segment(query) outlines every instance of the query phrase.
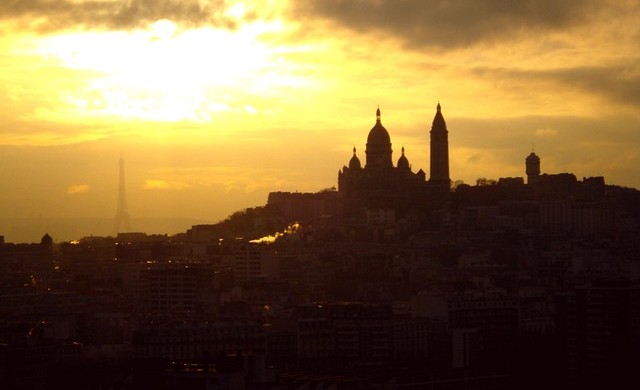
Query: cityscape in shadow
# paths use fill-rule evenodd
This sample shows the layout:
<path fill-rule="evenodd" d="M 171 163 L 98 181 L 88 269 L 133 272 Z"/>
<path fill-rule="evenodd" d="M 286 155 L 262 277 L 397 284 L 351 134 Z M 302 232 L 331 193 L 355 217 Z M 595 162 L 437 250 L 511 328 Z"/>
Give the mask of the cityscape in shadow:
<path fill-rule="evenodd" d="M 522 157 L 522 177 L 480 178 L 473 185 L 450 180 L 449 130 L 439 102 L 429 128 L 424 129 L 429 141 L 429 172 L 412 167 L 410 158 L 422 152 L 408 145 L 394 148 L 378 107 L 362 153 L 355 145 L 338 172 L 337 185 L 315 193 L 272 191 L 263 205 L 239 211 L 216 224 L 194 224 L 178 234 L 150 234 L 134 229 L 126 202 L 124 158 L 120 158 L 118 204 L 111 233 L 62 241 L 43 230 L 40 242 L 25 244 L 0 241 L 0 383 L 3 389 L 479 389 L 632 389 L 640 384 L 640 191 L 606 183 L 603 176 L 577 178 L 573 173 L 544 173 L 544 156 L 533 151 Z"/>

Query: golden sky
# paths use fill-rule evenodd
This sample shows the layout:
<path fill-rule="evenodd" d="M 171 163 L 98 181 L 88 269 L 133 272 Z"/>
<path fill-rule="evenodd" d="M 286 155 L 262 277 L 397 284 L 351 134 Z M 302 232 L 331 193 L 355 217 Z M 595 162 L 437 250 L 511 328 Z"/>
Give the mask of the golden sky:
<path fill-rule="evenodd" d="M 215 222 L 240 209 L 264 204 L 269 191 L 315 191 L 337 185 L 337 171 L 349 161 L 354 144 L 363 162 L 367 133 L 375 123 L 375 109 L 380 106 L 383 124 L 390 131 L 395 162 L 403 145 L 413 169 L 429 171 L 428 132 L 439 101 L 449 128 L 451 178 L 473 184 L 477 178 L 524 176 L 524 159 L 534 146 L 545 173 L 573 172 L 579 177 L 604 176 L 607 183 L 640 188 L 640 2 L 636 0 L 537 1 L 469 0 L 336 0 L 317 1 L 163 0 L 20 0 L 0 3 L 0 176 L 0 217 L 112 217 L 116 210 L 119 156 L 124 155 L 130 217 L 186 217 Z"/>

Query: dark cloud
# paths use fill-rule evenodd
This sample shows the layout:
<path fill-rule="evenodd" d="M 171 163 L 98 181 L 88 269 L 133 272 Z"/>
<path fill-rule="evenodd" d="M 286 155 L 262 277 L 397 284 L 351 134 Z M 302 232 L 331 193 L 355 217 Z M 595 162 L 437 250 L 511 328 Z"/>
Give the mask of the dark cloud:
<path fill-rule="evenodd" d="M 587 92 L 604 96 L 620 104 L 635 106 L 640 108 L 640 63 L 637 62 L 633 64 L 608 67 L 585 67 L 555 71 L 550 71 L 542 74 L 543 77 L 550 77 L 559 80 L 564 83 L 581 89 Z"/>
<path fill-rule="evenodd" d="M 497 39 L 513 38 L 522 33 L 535 34 L 541 31 L 563 29 L 582 22 L 586 17 L 595 13 L 598 5 L 598 0 L 577 1 L 573 0 L 435 0 L 328 0 L 320 1 L 299 2 L 294 8 L 294 14 L 299 18 L 318 18 L 327 19 L 350 29 L 362 32 L 375 31 L 403 39 L 409 46 L 428 46 L 442 48 L 464 47 L 478 42 Z"/>
<path fill-rule="evenodd" d="M 130 29 L 147 25 L 159 19 L 165 18 L 188 26 L 215 25 L 230 28 L 234 28 L 234 22 L 222 14 L 224 9 L 224 0 L 201 1 L 195 0 L 89 0 L 82 2 L 76 2 L 68 0 L 4 0 L 0 5 L 0 20 L 17 20 L 27 28 L 35 26 L 40 31 L 51 31 L 78 28 L 85 29 Z"/>
<path fill-rule="evenodd" d="M 535 71 L 528 71 L 500 68 L 476 68 L 472 70 L 478 77 L 502 80 L 523 80 L 546 81 L 566 87 L 577 89 L 592 95 L 598 96 L 624 106 L 640 107 L 640 63 L 636 60 L 623 64 L 608 66 L 588 66 Z"/>

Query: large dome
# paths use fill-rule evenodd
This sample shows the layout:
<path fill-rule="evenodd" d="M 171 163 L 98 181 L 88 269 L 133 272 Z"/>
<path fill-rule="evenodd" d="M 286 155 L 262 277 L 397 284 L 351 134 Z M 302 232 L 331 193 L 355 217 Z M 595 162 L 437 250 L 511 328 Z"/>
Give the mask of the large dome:
<path fill-rule="evenodd" d="M 380 110 L 378 109 L 376 113 L 376 123 L 369 133 L 367 140 L 367 146 L 387 146 L 391 144 L 390 137 L 389 133 L 381 123 L 380 116 Z"/>
<path fill-rule="evenodd" d="M 366 146 L 366 168 L 371 168 L 375 169 L 382 168 L 392 168 L 393 166 L 391 158 L 392 152 L 390 138 L 388 131 L 382 126 L 380 116 L 380 109 L 378 108 L 376 112 L 376 123 L 369 133 Z"/>

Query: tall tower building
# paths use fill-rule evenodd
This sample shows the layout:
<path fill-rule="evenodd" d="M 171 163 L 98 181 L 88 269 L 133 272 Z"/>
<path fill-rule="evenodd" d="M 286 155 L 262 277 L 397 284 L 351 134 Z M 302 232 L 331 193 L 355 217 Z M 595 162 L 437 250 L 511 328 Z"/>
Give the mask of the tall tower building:
<path fill-rule="evenodd" d="M 376 123 L 369 133 L 367 140 L 366 148 L 365 152 L 366 156 L 366 168 L 371 169 L 390 169 L 393 167 L 392 158 L 392 153 L 390 137 L 388 132 L 381 123 L 381 118 L 380 109 L 378 108 L 376 112 Z"/>
<path fill-rule="evenodd" d="M 437 111 L 433 120 L 432 127 L 430 133 L 430 173 L 429 186 L 443 192 L 448 192 L 450 188 L 449 165 L 448 142 L 448 132 L 445 121 L 441 112 L 441 107 L 439 102 L 437 106 Z"/>
<path fill-rule="evenodd" d="M 539 183 L 540 167 L 540 158 L 532 151 L 530 155 L 525 160 L 526 164 L 527 184 L 531 185 L 535 185 Z"/>
<path fill-rule="evenodd" d="M 116 217 L 115 215 L 114 232 L 116 233 L 123 232 L 127 232 L 131 231 L 131 226 L 128 211 L 126 199 L 125 179 L 124 172 L 124 160 L 122 155 L 119 160 L 119 180 L 118 199 Z"/>

